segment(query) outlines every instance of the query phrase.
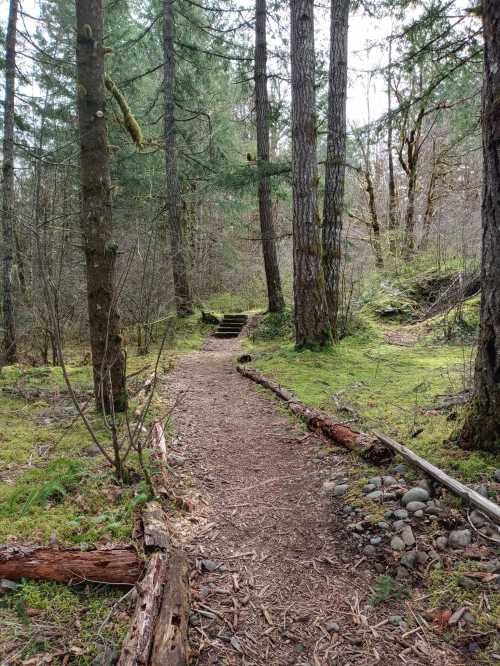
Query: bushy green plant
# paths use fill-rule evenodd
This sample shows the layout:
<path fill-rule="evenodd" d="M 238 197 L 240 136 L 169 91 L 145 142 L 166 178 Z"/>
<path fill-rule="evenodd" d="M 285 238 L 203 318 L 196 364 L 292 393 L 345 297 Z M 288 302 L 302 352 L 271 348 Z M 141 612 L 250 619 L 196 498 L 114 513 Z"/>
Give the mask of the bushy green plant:
<path fill-rule="evenodd" d="M 382 575 L 377 577 L 374 587 L 374 591 L 369 600 L 370 605 L 377 606 L 390 600 L 394 600 L 406 598 L 410 595 L 409 590 L 401 583 L 390 576 L 386 575 Z"/>
<path fill-rule="evenodd" d="M 265 316 L 251 335 L 252 341 L 281 339 L 290 340 L 293 336 L 293 313 L 287 309 L 280 313 L 271 313 Z"/>

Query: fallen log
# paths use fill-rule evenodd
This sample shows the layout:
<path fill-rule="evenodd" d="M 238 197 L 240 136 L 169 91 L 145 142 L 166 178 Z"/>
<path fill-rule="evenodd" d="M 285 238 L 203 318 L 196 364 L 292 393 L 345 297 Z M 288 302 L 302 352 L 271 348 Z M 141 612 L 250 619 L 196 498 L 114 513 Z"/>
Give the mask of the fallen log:
<path fill-rule="evenodd" d="M 83 551 L 77 548 L 63 549 L 32 546 L 4 545 L 0 547 L 0 577 L 12 580 L 19 580 L 23 578 L 71 583 L 92 582 L 128 585 L 134 585 L 140 577 L 143 569 L 143 562 L 133 547 L 108 548 L 104 549 Z"/>
<path fill-rule="evenodd" d="M 335 443 L 359 454 L 364 458 L 373 463 L 381 463 L 388 462 L 394 455 L 392 449 L 380 442 L 378 438 L 352 429 L 345 424 L 335 420 L 323 412 L 306 406 L 302 403 L 291 393 L 283 388 L 277 383 L 268 379 L 255 370 L 238 365 L 237 369 L 239 373 L 273 392 L 281 399 L 287 403 L 287 408 L 304 421 L 309 429 L 314 432 L 320 432 Z"/>
<path fill-rule="evenodd" d="M 163 591 L 167 578 L 168 564 L 166 554 L 156 551 L 150 558 L 144 579 L 136 587 L 138 596 L 135 610 L 128 633 L 124 641 L 122 650 L 116 666 L 148 666 L 150 657 L 156 622 L 161 604 Z"/>
<path fill-rule="evenodd" d="M 165 551 L 169 551 L 171 543 L 170 536 L 167 529 L 167 520 L 166 515 L 159 502 L 152 501 L 147 503 L 143 511 L 142 516 L 145 549 L 152 549 L 157 548 Z"/>
<path fill-rule="evenodd" d="M 187 558 L 182 551 L 175 551 L 172 555 L 169 567 L 168 579 L 165 586 L 160 613 L 156 627 L 150 662 L 151 666 L 188 666 L 190 653 L 188 642 L 188 627 L 189 605 L 190 601 Z"/>
<path fill-rule="evenodd" d="M 500 525 L 500 506 L 481 495 L 450 476 L 440 469 L 419 456 L 411 450 L 384 434 L 374 431 L 375 436 L 382 442 L 410 462 L 421 469 L 428 475 L 433 478 L 453 493 L 480 510 L 491 518 Z"/>

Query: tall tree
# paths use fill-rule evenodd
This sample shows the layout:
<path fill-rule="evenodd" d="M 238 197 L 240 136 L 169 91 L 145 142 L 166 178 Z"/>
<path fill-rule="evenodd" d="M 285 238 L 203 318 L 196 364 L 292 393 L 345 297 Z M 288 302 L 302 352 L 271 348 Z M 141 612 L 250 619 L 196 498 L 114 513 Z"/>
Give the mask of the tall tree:
<path fill-rule="evenodd" d="M 265 175 L 269 162 L 270 145 L 269 130 L 269 104 L 267 84 L 267 47 L 266 36 L 267 4 L 266 0 L 256 0 L 255 51 L 255 94 L 257 145 L 257 161 L 261 174 L 259 181 L 258 191 L 261 235 L 268 296 L 268 312 L 281 312 L 284 308 L 284 300 L 282 292 L 272 214 L 271 186 L 269 177 Z"/>
<path fill-rule="evenodd" d="M 317 207 L 317 127 L 315 87 L 314 5 L 312 0 L 291 0 L 291 60 L 292 100 L 292 169 L 293 191 L 293 240 L 294 274 L 295 334 L 297 348 L 312 348 L 321 347 L 329 343 L 331 339 L 326 299 L 324 274 L 322 264 L 322 249 L 320 223 Z"/>
<path fill-rule="evenodd" d="M 113 240 L 112 207 L 109 148 L 106 121 L 104 62 L 106 52 L 103 41 L 103 27 L 104 21 L 102 0 L 76 0 L 77 28 L 77 54 L 78 109 L 80 138 L 80 162 L 81 200 L 80 221 L 83 237 L 86 266 L 88 308 L 95 394 L 97 407 L 106 411 L 122 411 L 126 409 L 127 401 L 125 377 L 125 362 L 119 331 L 119 314 L 117 308 L 117 296 L 114 283 L 117 243 Z"/>
<path fill-rule="evenodd" d="M 392 39 L 389 39 L 389 59 L 387 71 L 387 111 L 388 115 L 387 136 L 388 172 L 388 193 L 389 197 L 388 206 L 388 216 L 389 248 L 391 255 L 395 256 L 397 249 L 397 241 L 396 236 L 398 227 L 397 208 L 397 199 L 395 175 L 393 149 L 393 128 L 392 105 Z"/>
<path fill-rule="evenodd" d="M 347 59 L 348 55 L 348 25 L 350 0 L 331 0 L 330 53 L 328 96 L 327 147 L 325 170 L 325 187 L 322 236 L 323 242 L 323 265 L 325 277 L 326 295 L 329 319 L 332 335 L 337 338 L 337 325 L 339 305 L 341 250 L 341 238 L 343 219 L 346 146 Z"/>
<path fill-rule="evenodd" d="M 495 0 L 483 0 L 482 8 L 484 27 L 484 67 L 482 129 L 483 144 L 482 246 L 480 335 L 475 373 L 475 396 L 462 431 L 462 442 L 466 447 L 500 452 L 500 240 L 500 24 L 500 4 Z"/>
<path fill-rule="evenodd" d="M 3 358 L 4 363 L 8 364 L 15 363 L 17 359 L 17 347 L 12 273 L 13 269 L 14 243 L 14 136 L 15 102 L 16 52 L 17 19 L 18 11 L 18 0 L 11 0 L 10 4 L 6 43 L 5 82 L 3 155 L 3 166 L 2 170 L 3 186 L 2 209 L 1 213 L 3 242 L 2 255 L 3 269 L 2 273 L 3 283 Z"/>
<path fill-rule="evenodd" d="M 177 164 L 175 114 L 175 73 L 174 34 L 175 28 L 174 21 L 173 0 L 164 0 L 163 40 L 164 50 L 164 118 L 165 151 L 166 169 L 166 201 L 167 214 L 170 232 L 172 261 L 175 297 L 177 314 L 182 317 L 193 313 L 191 292 L 185 254 L 184 227 L 184 218 Z"/>

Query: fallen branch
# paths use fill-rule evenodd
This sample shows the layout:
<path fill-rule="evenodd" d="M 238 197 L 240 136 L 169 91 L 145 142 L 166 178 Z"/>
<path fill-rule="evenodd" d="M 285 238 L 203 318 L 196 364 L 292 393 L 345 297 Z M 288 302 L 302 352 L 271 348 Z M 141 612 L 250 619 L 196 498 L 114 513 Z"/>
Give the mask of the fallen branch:
<path fill-rule="evenodd" d="M 156 628 L 150 662 L 151 666 L 188 666 L 190 652 L 188 642 L 189 589 L 187 557 L 180 551 L 175 551 L 172 556 L 169 567 L 168 580 L 165 586 L 162 604 Z"/>
<path fill-rule="evenodd" d="M 161 603 L 163 590 L 167 579 L 168 564 L 166 554 L 156 551 L 150 558 L 144 579 L 137 586 L 137 603 L 128 633 L 125 639 L 117 666 L 148 666 L 156 623 Z"/>
<path fill-rule="evenodd" d="M 44 580 L 68 583 L 93 582 L 126 585 L 134 585 L 141 575 L 143 568 L 143 562 L 133 547 L 125 547 L 84 551 L 77 549 L 64 549 L 39 547 L 9 546 L 0 546 L 0 578 L 15 580 L 26 578 L 37 580 Z"/>
<path fill-rule="evenodd" d="M 167 529 L 166 518 L 166 514 L 158 502 L 151 501 L 146 505 L 142 514 L 142 518 L 144 533 L 144 543 L 145 549 L 149 549 L 156 548 L 165 551 L 169 551 L 171 543 L 170 536 Z"/>
<path fill-rule="evenodd" d="M 321 433 L 336 443 L 359 454 L 364 458 L 374 463 L 382 463 L 390 460 L 394 455 L 391 449 L 383 444 L 376 438 L 370 435 L 353 430 L 343 423 L 336 421 L 328 415 L 318 410 L 307 407 L 302 403 L 291 393 L 282 388 L 278 383 L 268 379 L 255 370 L 241 366 L 237 366 L 238 372 L 244 376 L 272 391 L 281 399 L 286 402 L 289 409 L 303 420 L 311 431 Z"/>
<path fill-rule="evenodd" d="M 411 450 L 389 437 L 381 433 L 374 431 L 374 433 L 379 440 L 406 459 L 421 469 L 427 474 L 456 495 L 476 507 L 489 516 L 497 523 L 500 524 L 500 506 L 493 502 L 449 476 L 443 471 L 419 456 Z"/>

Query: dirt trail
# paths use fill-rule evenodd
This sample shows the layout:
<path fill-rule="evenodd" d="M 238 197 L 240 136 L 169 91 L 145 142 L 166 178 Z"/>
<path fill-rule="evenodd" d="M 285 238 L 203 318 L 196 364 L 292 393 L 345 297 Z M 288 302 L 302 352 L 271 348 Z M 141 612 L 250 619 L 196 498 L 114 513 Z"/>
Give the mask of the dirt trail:
<path fill-rule="evenodd" d="M 177 438 L 172 448 L 186 458 L 185 471 L 192 475 L 194 490 L 200 497 L 194 512 L 185 516 L 178 526 L 181 541 L 199 570 L 193 576 L 194 593 L 191 638 L 195 651 L 194 663 L 202 665 L 306 665 L 431 664 L 452 666 L 465 663 L 459 655 L 429 635 L 416 632 L 402 640 L 402 631 L 386 621 L 393 614 L 406 614 L 408 609 L 391 603 L 375 610 L 366 606 L 377 572 L 369 571 L 363 555 L 353 551 L 344 526 L 332 507 L 332 500 L 320 494 L 323 481 L 350 465 L 348 457 L 331 455 L 320 460 L 314 456 L 323 443 L 313 435 L 308 435 L 273 401 L 235 371 L 233 359 L 239 348 L 239 341 L 211 339 L 203 351 L 178 360 L 170 390 L 176 395 L 184 391 L 175 411 Z"/>

